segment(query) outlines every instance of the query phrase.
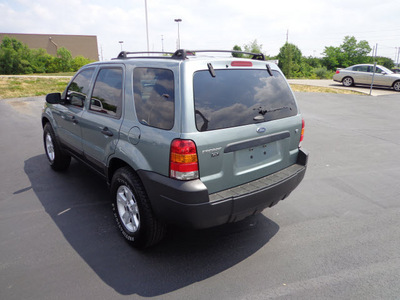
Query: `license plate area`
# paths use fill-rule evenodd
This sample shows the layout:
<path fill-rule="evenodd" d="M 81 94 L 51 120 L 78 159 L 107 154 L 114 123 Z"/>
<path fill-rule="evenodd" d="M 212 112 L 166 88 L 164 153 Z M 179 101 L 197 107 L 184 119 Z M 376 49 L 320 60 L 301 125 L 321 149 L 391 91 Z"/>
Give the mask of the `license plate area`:
<path fill-rule="evenodd" d="M 266 144 L 241 150 L 234 152 L 234 173 L 237 175 L 262 168 L 268 167 L 268 166 L 276 163 L 281 160 L 281 152 L 279 149 L 278 142 L 274 142 L 272 143 Z"/>

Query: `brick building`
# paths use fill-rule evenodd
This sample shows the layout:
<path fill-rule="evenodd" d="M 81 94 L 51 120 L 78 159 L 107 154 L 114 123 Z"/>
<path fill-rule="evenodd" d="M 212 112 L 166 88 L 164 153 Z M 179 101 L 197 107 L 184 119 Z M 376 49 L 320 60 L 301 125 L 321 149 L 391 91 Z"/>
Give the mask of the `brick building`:
<path fill-rule="evenodd" d="M 56 55 L 57 49 L 63 47 L 67 49 L 71 52 L 72 57 L 75 57 L 81 55 L 92 60 L 98 61 L 99 59 L 97 39 L 97 36 L 89 35 L 71 35 L 49 34 L 30 34 L 8 33 L 0 33 L 0 42 L 6 36 L 17 39 L 23 43 L 28 45 L 29 48 L 42 48 L 46 50 L 50 54 L 54 56 Z"/>

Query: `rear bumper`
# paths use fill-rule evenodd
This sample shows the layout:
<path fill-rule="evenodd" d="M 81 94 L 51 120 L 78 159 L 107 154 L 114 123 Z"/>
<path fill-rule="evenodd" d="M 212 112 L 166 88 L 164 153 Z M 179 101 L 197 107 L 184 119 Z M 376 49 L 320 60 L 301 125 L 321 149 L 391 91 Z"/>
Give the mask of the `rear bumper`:
<path fill-rule="evenodd" d="M 296 165 L 292 165 L 287 168 L 275 173 L 251 182 L 226 190 L 212 194 L 208 194 L 207 187 L 199 180 L 185 181 L 180 181 L 168 178 L 155 173 L 144 171 L 137 172 L 141 178 L 149 197 L 155 215 L 160 219 L 166 222 L 190 227 L 199 229 L 211 227 L 231 222 L 238 221 L 252 215 L 259 213 L 266 208 L 274 205 L 285 198 L 297 187 L 304 177 L 307 165 L 308 156 L 308 152 L 304 150 L 300 150 Z"/>

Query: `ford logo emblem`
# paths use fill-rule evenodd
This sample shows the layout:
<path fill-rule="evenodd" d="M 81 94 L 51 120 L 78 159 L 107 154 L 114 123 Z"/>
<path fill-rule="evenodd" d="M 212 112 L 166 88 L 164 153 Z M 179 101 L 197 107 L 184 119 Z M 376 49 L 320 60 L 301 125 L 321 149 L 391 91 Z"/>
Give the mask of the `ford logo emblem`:
<path fill-rule="evenodd" d="M 262 127 L 258 128 L 257 129 L 257 133 L 262 133 L 266 132 L 266 128 Z"/>

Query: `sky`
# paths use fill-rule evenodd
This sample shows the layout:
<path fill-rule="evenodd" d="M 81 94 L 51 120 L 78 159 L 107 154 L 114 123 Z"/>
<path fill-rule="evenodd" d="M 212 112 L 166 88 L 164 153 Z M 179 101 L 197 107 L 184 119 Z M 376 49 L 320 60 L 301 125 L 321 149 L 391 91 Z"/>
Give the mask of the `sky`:
<path fill-rule="evenodd" d="M 377 45 L 377 55 L 397 59 L 400 43 L 400 0 L 276 0 L 272 1 L 264 0 L 241 1 L 233 0 L 175 0 L 171 1 L 159 0 L 96 0 L 0 0 L 0 33 L 22 33 L 92 35 L 97 36 L 100 60 L 108 60 L 117 56 L 121 49 L 128 51 L 147 51 L 146 10 L 145 5 L 147 1 L 147 11 L 149 46 L 150 51 L 166 51 L 173 52 L 177 49 L 178 33 L 178 23 L 173 19 L 182 19 L 179 25 L 180 47 L 193 50 L 212 49 L 230 50 L 235 45 L 243 46 L 256 40 L 262 47 L 262 51 L 269 56 L 277 55 L 286 41 L 296 45 L 304 56 L 322 57 L 325 47 L 331 46 L 338 47 L 343 41 L 345 36 L 354 36 L 358 41 L 366 40 L 373 49 Z"/>

